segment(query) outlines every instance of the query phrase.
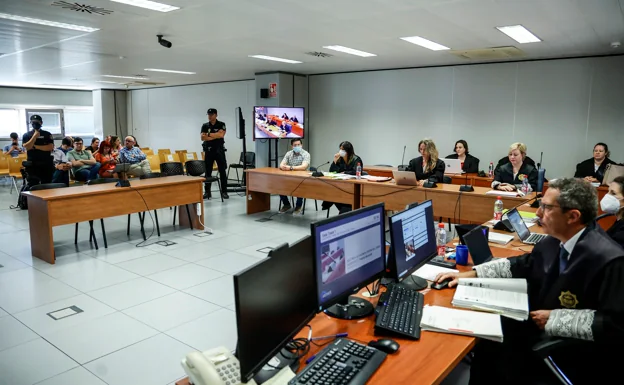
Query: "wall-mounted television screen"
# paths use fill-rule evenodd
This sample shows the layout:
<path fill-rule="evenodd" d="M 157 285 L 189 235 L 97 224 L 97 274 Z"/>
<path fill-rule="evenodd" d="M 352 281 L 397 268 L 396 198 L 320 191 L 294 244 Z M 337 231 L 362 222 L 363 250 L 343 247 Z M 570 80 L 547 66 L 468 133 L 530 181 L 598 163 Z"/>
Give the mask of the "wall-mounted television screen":
<path fill-rule="evenodd" d="M 294 107 L 296 108 L 280 107 L 260 107 L 256 106 L 254 109 L 254 139 L 304 138 L 304 108 Z"/>

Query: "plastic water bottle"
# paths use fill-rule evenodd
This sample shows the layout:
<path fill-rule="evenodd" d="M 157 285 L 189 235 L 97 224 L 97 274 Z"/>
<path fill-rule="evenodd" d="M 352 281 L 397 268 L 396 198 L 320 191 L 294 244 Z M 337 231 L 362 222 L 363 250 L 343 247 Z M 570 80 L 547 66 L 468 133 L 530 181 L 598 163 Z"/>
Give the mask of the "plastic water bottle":
<path fill-rule="evenodd" d="M 358 163 L 356 169 L 356 179 L 361 179 L 361 176 L 362 168 L 360 163 Z"/>
<path fill-rule="evenodd" d="M 446 243 L 447 241 L 445 226 L 443 223 L 439 223 L 438 228 L 438 230 L 436 236 L 437 250 L 437 254 L 438 256 L 443 258 L 445 257 L 446 249 Z"/>
<path fill-rule="evenodd" d="M 525 177 L 522 182 L 522 186 L 521 190 L 526 196 L 530 191 L 530 186 L 528 182 L 528 177 Z"/>
<path fill-rule="evenodd" d="M 491 178 L 493 178 L 494 174 L 494 166 L 492 162 L 490 162 L 488 172 L 488 176 Z"/>
<path fill-rule="evenodd" d="M 503 203 L 501 197 L 502 196 L 498 196 L 496 201 L 494 205 L 494 219 L 499 221 L 502 219 L 504 207 L 503 208 Z"/>

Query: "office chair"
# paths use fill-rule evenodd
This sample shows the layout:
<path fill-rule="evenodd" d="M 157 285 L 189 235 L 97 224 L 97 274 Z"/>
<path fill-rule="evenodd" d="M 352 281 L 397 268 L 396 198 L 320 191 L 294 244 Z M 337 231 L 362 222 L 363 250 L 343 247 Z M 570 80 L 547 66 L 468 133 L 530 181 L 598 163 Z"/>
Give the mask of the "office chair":
<path fill-rule="evenodd" d="M 101 178 L 99 179 L 91 180 L 86 182 L 86 185 L 94 185 L 112 183 L 117 183 L 119 179 L 113 178 Z M 90 231 L 90 235 L 89 242 L 93 242 L 96 250 L 99 249 L 93 226 L 93 220 L 89 220 Z M 107 248 L 107 239 L 106 235 L 104 222 L 103 218 L 100 218 L 100 222 L 102 231 L 105 248 Z M 78 237 L 79 223 L 75 223 L 75 240 L 74 244 L 78 244 Z"/>
<path fill-rule="evenodd" d="M 608 217 L 615 216 L 615 214 L 608 213 L 604 213 L 602 214 L 597 217 L 596 218 L 596 222 L 600 221 L 600 220 Z"/>
<path fill-rule="evenodd" d="M 164 162 L 166 163 L 161 163 L 160 166 L 161 176 L 167 176 L 184 175 L 184 171 L 183 164 L 180 162 Z"/>
<path fill-rule="evenodd" d="M 569 380 L 565 374 L 557 365 L 551 356 L 557 351 L 562 351 L 571 347 L 583 347 L 594 342 L 568 338 L 544 338 L 533 346 L 533 352 L 538 355 L 555 376 L 560 384 L 569 385 L 573 385 L 573 383 Z"/>
<path fill-rule="evenodd" d="M 241 181 L 239 176 L 238 169 L 244 169 L 242 168 L 251 169 L 255 168 L 255 152 L 247 152 L 245 153 L 241 152 L 239 162 L 238 164 L 230 164 L 228 168 L 227 179 L 229 180 L 230 169 L 233 168 L 235 169 L 237 178 L 237 184 L 241 186 Z M 245 176 L 243 173 L 243 185 L 245 181 Z M 245 167 L 243 167 L 243 162 L 245 162 Z"/>
<path fill-rule="evenodd" d="M 205 162 L 200 160 L 191 160 L 186 162 L 187 175 L 192 176 L 198 177 L 205 174 L 206 172 L 205 166 Z M 221 197 L 222 202 L 224 202 L 223 197 L 223 192 L 224 192 L 223 188 L 227 188 L 227 186 L 222 186 L 220 182 L 220 178 L 213 176 L 209 177 L 205 175 L 205 183 L 210 183 L 217 182 L 219 189 Z"/>

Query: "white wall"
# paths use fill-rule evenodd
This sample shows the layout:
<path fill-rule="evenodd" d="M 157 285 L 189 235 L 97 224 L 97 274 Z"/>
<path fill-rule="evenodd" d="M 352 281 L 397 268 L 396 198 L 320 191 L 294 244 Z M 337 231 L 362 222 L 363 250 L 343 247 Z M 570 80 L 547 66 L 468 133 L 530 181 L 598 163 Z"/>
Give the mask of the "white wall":
<path fill-rule="evenodd" d="M 254 145 L 252 141 L 252 116 L 255 99 L 255 85 L 254 80 L 161 88 L 131 91 L 128 113 L 129 131 L 137 140 L 142 147 L 150 147 L 155 150 L 166 147 L 173 151 L 185 149 L 200 154 L 202 150 L 200 136 L 201 125 L 207 121 L 207 108 L 214 108 L 218 109 L 218 119 L 226 123 L 227 131 L 225 139 L 228 163 L 238 163 L 242 147 L 242 141 L 236 137 L 235 107 L 241 107 L 246 121 L 247 145 L 248 151 L 253 151 Z"/>
<path fill-rule="evenodd" d="M 442 157 L 451 153 L 456 139 L 468 140 L 471 153 L 481 160 L 480 169 L 487 169 L 487 164 L 506 155 L 509 144 L 518 141 L 527 143 L 529 156 L 539 162 L 540 151 L 544 151 L 544 165 L 550 178 L 573 175 L 576 163 L 591 157 L 593 144 L 600 141 L 606 142 L 611 149 L 613 161 L 624 162 L 624 57 L 614 57 L 556 60 L 336 74 L 310 76 L 309 141 L 314 165 L 331 159 L 341 141 L 350 140 L 365 164 L 400 164 L 403 146 L 407 144 L 406 161 L 418 155 L 418 141 L 426 137 L 434 138 Z"/>

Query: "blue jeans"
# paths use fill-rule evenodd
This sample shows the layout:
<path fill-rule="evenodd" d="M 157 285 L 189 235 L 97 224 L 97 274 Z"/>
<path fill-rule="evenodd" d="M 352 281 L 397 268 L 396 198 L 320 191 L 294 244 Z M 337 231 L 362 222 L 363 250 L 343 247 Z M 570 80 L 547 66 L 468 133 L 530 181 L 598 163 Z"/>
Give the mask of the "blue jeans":
<path fill-rule="evenodd" d="M 81 171 L 74 172 L 75 179 L 79 181 L 85 181 L 98 179 L 98 173 L 101 166 L 100 162 L 95 164 L 91 168 L 85 169 L 79 170 Z"/>
<path fill-rule="evenodd" d="M 67 185 L 69 185 L 69 171 L 65 171 L 56 169 L 53 175 L 52 182 L 53 183 L 63 183 Z"/>
<path fill-rule="evenodd" d="M 287 206 L 290 207 L 291 205 L 291 204 L 287 196 L 281 195 L 280 194 L 280 198 L 283 206 Z M 303 198 L 297 198 L 296 203 L 296 208 L 301 208 L 303 204 Z"/>

